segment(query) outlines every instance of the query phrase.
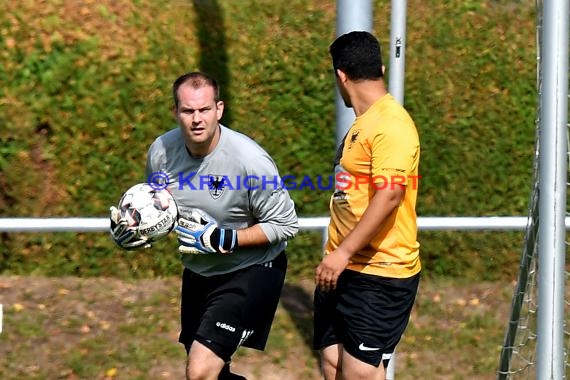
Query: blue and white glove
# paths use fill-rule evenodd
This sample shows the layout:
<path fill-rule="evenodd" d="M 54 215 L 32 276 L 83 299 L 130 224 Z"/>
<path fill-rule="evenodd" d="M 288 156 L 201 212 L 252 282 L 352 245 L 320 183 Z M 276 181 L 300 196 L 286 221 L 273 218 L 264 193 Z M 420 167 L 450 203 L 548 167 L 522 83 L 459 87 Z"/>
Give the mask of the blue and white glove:
<path fill-rule="evenodd" d="M 136 230 L 130 229 L 128 227 L 128 223 L 126 219 L 118 208 L 112 206 L 110 209 L 110 234 L 115 243 L 122 248 L 129 250 L 141 248 L 149 248 L 151 245 L 146 238 L 139 236 Z"/>
<path fill-rule="evenodd" d="M 189 219 L 179 218 L 177 225 L 174 229 L 178 236 L 179 246 L 179 251 L 183 254 L 208 254 L 213 253 L 230 254 L 237 246 L 237 231 L 233 229 L 223 229 L 219 228 L 217 222 L 205 212 L 198 209 L 194 209 L 191 214 Z"/>

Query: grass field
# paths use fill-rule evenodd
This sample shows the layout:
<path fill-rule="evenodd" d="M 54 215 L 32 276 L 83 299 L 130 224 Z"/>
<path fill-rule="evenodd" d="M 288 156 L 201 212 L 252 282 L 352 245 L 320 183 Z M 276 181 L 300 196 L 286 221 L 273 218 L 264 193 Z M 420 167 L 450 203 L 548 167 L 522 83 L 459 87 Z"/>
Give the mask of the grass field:
<path fill-rule="evenodd" d="M 42 379 L 183 379 L 185 352 L 177 342 L 179 278 L 166 278 L 126 281 L 110 278 L 57 278 L 0 276 L 0 302 L 4 307 L 3 331 L 0 335 L 0 378 L 5 380 Z M 444 281 L 423 280 L 410 324 L 397 350 L 396 375 L 397 380 L 418 379 L 494 379 L 509 308 L 513 283 L 484 283 L 460 285 Z M 243 349 L 234 357 L 234 370 L 252 380 L 311 380 L 320 378 L 316 357 L 310 348 L 312 287 L 311 279 L 300 279 L 292 283 L 287 283 L 265 353 Z"/>

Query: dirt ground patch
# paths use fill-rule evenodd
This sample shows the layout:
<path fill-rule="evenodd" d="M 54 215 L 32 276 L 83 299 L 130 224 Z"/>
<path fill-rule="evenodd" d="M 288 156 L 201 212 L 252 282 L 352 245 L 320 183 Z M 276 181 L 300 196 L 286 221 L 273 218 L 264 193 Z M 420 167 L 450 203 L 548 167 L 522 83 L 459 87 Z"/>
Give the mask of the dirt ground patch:
<path fill-rule="evenodd" d="M 181 345 L 177 343 L 179 299 L 179 278 L 139 280 L 132 283 L 110 278 L 88 278 L 0 277 L 0 300 L 4 310 L 3 331 L 0 335 L 0 378 L 6 379 L 183 379 L 185 354 Z M 286 286 L 282 300 L 292 309 L 288 313 L 281 305 L 275 323 L 280 332 L 272 336 L 265 353 L 243 349 L 236 355 L 233 370 L 251 379 L 290 380 L 319 378 L 315 359 L 303 338 L 299 338 L 298 326 L 305 324 L 301 331 L 307 332 L 310 313 L 308 294 L 299 289 Z"/>
<path fill-rule="evenodd" d="M 177 343 L 179 299 L 179 278 L 165 278 L 127 281 L 111 278 L 59 278 L 0 276 L 0 302 L 4 307 L 3 331 L 0 335 L 0 379 L 182 379 L 185 356 L 182 346 Z M 461 287 L 428 283 L 422 284 L 409 328 L 398 348 L 396 378 L 401 379 L 416 379 L 422 373 L 432 379 L 495 379 L 494 369 L 509 307 L 512 284 L 477 284 Z M 315 353 L 310 348 L 313 285 L 309 279 L 292 284 L 286 284 L 266 352 L 242 349 L 235 355 L 233 369 L 251 380 L 307 380 L 320 379 Z M 469 332 L 469 322 L 474 318 L 487 321 L 484 327 L 478 326 Z M 477 358 L 477 353 L 492 347 L 490 357 Z M 462 345 L 464 353 L 451 359 L 449 352 L 456 352 Z M 469 333 L 466 337 L 461 337 L 460 331 Z"/>

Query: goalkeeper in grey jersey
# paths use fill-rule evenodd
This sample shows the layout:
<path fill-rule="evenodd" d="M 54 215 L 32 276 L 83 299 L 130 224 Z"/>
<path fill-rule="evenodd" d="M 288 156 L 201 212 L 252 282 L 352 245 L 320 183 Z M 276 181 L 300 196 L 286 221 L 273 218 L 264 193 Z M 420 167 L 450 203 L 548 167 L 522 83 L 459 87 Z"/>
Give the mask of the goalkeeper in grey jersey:
<path fill-rule="evenodd" d="M 185 345 L 188 355 L 186 370 L 186 379 L 245 379 L 229 371 L 229 361 L 239 345 L 264 350 L 283 284 L 287 265 L 285 253 L 286 242 L 298 232 L 298 223 L 294 205 L 287 191 L 281 185 L 278 171 L 271 157 L 251 139 L 219 124 L 225 104 L 219 99 L 219 88 L 216 80 L 202 73 L 194 72 L 179 77 L 173 84 L 174 112 L 179 127 L 164 134 L 155 140 L 148 151 L 147 164 L 147 178 L 155 186 L 168 186 L 177 202 L 180 217 L 174 230 L 178 235 L 180 255 L 183 265 L 180 342 Z"/>

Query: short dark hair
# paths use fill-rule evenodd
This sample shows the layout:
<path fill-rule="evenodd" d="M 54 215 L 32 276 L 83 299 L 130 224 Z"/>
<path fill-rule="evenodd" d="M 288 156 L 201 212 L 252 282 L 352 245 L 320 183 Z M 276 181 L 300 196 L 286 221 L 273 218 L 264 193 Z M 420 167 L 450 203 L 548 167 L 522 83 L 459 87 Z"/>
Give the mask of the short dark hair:
<path fill-rule="evenodd" d="M 220 99 L 220 92 L 219 85 L 217 80 L 205 73 L 197 71 L 193 71 L 182 75 L 175 80 L 172 86 L 172 93 L 176 109 L 179 106 L 178 89 L 184 84 L 188 83 L 191 87 L 196 89 L 199 88 L 209 86 L 213 87 L 214 91 L 215 102 L 218 102 Z"/>
<path fill-rule="evenodd" d="M 332 58 L 333 66 L 334 70 L 340 69 L 345 73 L 350 80 L 377 80 L 383 77 L 382 64 L 381 49 L 379 41 L 370 33 L 365 31 L 354 31 L 339 36 L 330 46 L 329 51 Z"/>

